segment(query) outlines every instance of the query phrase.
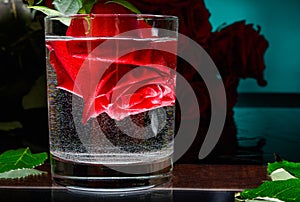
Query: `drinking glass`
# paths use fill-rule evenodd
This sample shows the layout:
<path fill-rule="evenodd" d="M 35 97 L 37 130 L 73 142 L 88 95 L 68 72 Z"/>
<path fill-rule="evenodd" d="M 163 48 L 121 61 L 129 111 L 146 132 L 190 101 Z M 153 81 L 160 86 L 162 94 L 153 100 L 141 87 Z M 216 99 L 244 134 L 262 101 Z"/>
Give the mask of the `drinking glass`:
<path fill-rule="evenodd" d="M 54 182 L 72 189 L 104 191 L 122 191 L 146 189 L 170 182 L 173 167 L 172 160 L 174 142 L 175 116 L 176 58 L 178 31 L 178 20 L 176 16 L 151 15 L 139 14 L 78 14 L 66 16 L 49 16 L 45 18 L 45 35 L 47 75 L 48 112 L 51 171 L 52 177 Z"/>

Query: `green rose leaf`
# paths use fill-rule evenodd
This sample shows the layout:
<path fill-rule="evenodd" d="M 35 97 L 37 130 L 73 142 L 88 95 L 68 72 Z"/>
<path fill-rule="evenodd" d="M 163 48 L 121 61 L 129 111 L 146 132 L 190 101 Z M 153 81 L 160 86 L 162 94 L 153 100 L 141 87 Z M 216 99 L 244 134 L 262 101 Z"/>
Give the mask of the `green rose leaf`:
<path fill-rule="evenodd" d="M 140 14 L 142 13 L 134 6 L 130 3 L 125 0 L 111 0 L 106 2 L 107 3 L 116 3 L 130 10 L 135 13 Z"/>
<path fill-rule="evenodd" d="M 240 193 L 241 198 L 244 199 L 249 199 L 262 198 L 266 197 L 269 198 L 273 198 L 288 202 L 291 202 L 300 201 L 300 180 L 298 179 L 291 179 L 287 180 L 269 181 L 265 182 L 258 187 L 254 189 L 249 189 L 244 191 Z"/>
<path fill-rule="evenodd" d="M 62 0 L 54 0 L 53 3 L 54 7 L 61 13 L 65 14 L 66 15 L 74 14 L 78 13 L 78 12 L 82 7 L 82 0 L 74 0 L 70 1 Z"/>
<path fill-rule="evenodd" d="M 49 7 L 41 6 L 28 6 L 28 8 L 31 8 L 39 11 L 43 13 L 48 16 L 59 16 L 64 15 L 64 14 L 56 10 L 48 8 Z M 60 18 L 60 21 L 67 26 L 69 26 L 70 25 L 71 19 L 67 18 Z"/>
<path fill-rule="evenodd" d="M 27 168 L 31 169 L 44 163 L 48 156 L 46 152 L 38 153 L 33 155 L 28 147 L 27 148 L 23 148 L 15 150 L 9 150 L 5 152 L 0 155 L 0 173 L 8 172 L 8 171 L 20 169 Z"/>
<path fill-rule="evenodd" d="M 31 8 L 42 12 L 46 15 L 51 16 L 63 15 L 64 14 L 56 10 L 52 9 L 48 8 L 50 7 L 42 6 L 28 6 L 28 8 Z"/>
<path fill-rule="evenodd" d="M 18 179 L 23 178 L 29 176 L 35 176 L 40 175 L 46 173 L 46 172 L 41 171 L 34 169 L 25 168 L 21 169 L 11 170 L 6 172 L 0 173 L 0 179 Z"/>
<path fill-rule="evenodd" d="M 268 168 L 267 170 L 269 174 L 280 168 L 282 168 L 287 171 L 294 176 L 298 178 L 300 178 L 300 163 L 285 161 L 287 160 L 283 160 L 279 162 L 269 163 L 268 164 Z"/>
<path fill-rule="evenodd" d="M 236 201 L 242 201 L 251 202 L 259 200 L 262 201 L 284 201 L 289 202 L 300 201 L 300 178 L 299 180 L 300 172 L 300 163 L 291 162 L 284 160 L 280 159 L 273 163 L 268 163 L 267 171 L 272 181 L 267 181 L 262 184 L 258 188 L 245 190 L 239 193 L 236 197 Z"/>

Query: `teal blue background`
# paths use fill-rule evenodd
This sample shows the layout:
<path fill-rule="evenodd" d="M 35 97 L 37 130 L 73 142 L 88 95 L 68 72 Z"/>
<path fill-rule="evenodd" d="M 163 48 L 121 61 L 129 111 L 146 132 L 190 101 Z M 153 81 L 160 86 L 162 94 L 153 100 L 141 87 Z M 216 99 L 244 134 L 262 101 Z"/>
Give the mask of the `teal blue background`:
<path fill-rule="evenodd" d="M 239 88 L 239 92 L 261 92 L 284 93 L 300 93 L 300 0 L 215 0 L 205 0 L 206 7 L 211 13 L 210 21 L 214 30 L 223 23 L 231 24 L 236 21 L 242 20 L 246 20 L 246 22 L 261 26 L 261 32 L 269 42 L 269 47 L 266 52 L 265 57 L 266 68 L 265 73 L 265 77 L 268 82 L 267 87 L 262 87 L 258 86 L 255 80 L 250 78 L 242 79 Z"/>

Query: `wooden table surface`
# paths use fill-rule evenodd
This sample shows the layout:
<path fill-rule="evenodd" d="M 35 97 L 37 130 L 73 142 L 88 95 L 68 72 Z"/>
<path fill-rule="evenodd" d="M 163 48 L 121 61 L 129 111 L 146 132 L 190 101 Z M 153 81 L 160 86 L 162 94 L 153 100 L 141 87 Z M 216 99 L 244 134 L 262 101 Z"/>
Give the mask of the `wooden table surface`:
<path fill-rule="evenodd" d="M 266 166 L 260 165 L 230 165 L 208 164 L 202 164 L 198 165 L 190 164 L 175 164 L 174 166 L 172 182 L 171 187 L 175 189 L 208 190 L 219 190 L 240 191 L 244 189 L 252 188 L 256 187 L 262 183 L 263 181 L 268 179 L 266 170 Z M 36 168 L 47 172 L 47 173 L 40 176 L 28 177 L 23 179 L 15 180 L 0 180 L 0 188 L 10 189 L 17 188 L 59 188 L 60 186 L 52 184 L 49 164 L 44 165 Z"/>

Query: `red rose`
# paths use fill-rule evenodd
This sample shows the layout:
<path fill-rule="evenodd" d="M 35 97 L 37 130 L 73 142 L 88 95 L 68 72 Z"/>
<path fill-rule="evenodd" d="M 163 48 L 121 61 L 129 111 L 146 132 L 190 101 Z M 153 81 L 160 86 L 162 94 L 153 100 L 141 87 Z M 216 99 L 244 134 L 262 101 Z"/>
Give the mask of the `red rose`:
<path fill-rule="evenodd" d="M 116 52 L 111 52 L 111 45 L 104 50 L 95 49 L 106 40 L 100 39 L 95 39 L 89 42 L 72 40 L 73 41 L 51 41 L 47 42 L 47 46 L 50 51 L 50 62 L 55 69 L 57 76 L 58 88 L 66 90 L 83 98 L 84 102 L 84 109 L 82 119 L 84 123 L 92 117 L 96 117 L 105 111 L 111 118 L 119 120 L 129 115 L 133 115 L 159 107 L 168 106 L 175 104 L 175 76 L 169 68 L 175 69 L 176 65 L 176 56 L 171 54 L 155 50 L 155 47 L 167 46 L 169 50 L 172 49 L 176 50 L 176 42 L 172 41 L 161 44 L 154 44 L 146 50 L 147 44 L 143 43 L 144 50 L 135 51 L 130 49 L 137 48 L 132 44 L 141 42 L 129 41 L 119 41 L 118 45 L 120 50 L 130 48 L 129 54 L 116 58 Z M 88 23 L 85 18 L 73 20 L 68 28 L 66 35 L 76 37 L 86 36 L 90 37 L 113 36 L 132 30 L 150 27 L 144 20 L 137 21 L 130 17 L 120 19 L 116 16 L 108 16 L 104 18 L 97 18 L 92 15 Z M 91 12 L 112 13 L 119 12 L 125 8 L 117 4 L 106 4 L 96 3 Z M 152 35 L 146 32 L 136 32 L 137 34 L 148 35 Z M 117 19 L 119 27 L 114 26 Z M 108 61 L 113 63 L 107 68 Z M 92 51 L 94 57 L 88 57 Z M 87 60 L 89 65 L 85 65 Z M 81 75 L 82 71 L 87 71 Z M 163 66 L 170 67 L 165 69 Z M 125 9 L 124 12 L 130 12 Z"/>
<path fill-rule="evenodd" d="M 238 77 L 239 78 L 246 78 L 248 77 L 257 79 L 258 84 L 262 86 L 266 85 L 263 73 L 265 68 L 264 59 L 264 54 L 268 46 L 268 43 L 264 36 L 260 35 L 260 30 L 255 30 L 252 24 L 245 25 L 245 21 L 239 21 L 228 26 L 212 34 L 208 41 L 207 52 L 208 52 L 219 69 L 219 70 L 223 76 L 229 75 Z"/>

